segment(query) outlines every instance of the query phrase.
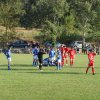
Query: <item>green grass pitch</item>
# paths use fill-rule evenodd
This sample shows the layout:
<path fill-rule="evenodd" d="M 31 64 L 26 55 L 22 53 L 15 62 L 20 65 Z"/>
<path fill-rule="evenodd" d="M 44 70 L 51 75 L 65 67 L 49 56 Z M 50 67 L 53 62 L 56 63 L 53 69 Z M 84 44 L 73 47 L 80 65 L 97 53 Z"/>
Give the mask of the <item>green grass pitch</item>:
<path fill-rule="evenodd" d="M 91 69 L 89 69 L 89 71 L 87 75 L 85 73 L 88 61 L 87 57 L 88 56 L 79 54 L 76 56 L 75 63 L 75 64 L 72 69 L 70 66 L 64 66 L 64 68 L 62 70 L 58 71 L 57 72 L 56 67 L 43 67 L 43 71 L 41 72 L 39 71 L 37 67 L 33 67 L 32 64 L 32 60 L 33 58 L 31 54 L 12 54 L 12 64 L 11 69 L 13 70 L 9 71 L 7 69 L 7 62 L 6 57 L 2 54 L 0 54 L 0 100 L 100 100 L 100 57 L 98 54 L 95 58 L 95 68 L 96 74 L 94 75 L 91 74 Z"/>

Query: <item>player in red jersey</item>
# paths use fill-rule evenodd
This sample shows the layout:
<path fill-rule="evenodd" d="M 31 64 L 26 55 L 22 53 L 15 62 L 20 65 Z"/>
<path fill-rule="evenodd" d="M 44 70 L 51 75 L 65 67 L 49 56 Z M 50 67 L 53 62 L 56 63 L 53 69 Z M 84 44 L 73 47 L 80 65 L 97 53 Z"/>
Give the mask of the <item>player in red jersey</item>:
<path fill-rule="evenodd" d="M 70 66 L 73 66 L 75 58 L 76 52 L 73 48 L 72 46 L 71 48 L 68 52 L 70 59 Z"/>
<path fill-rule="evenodd" d="M 86 70 L 86 75 L 87 73 L 89 68 L 92 67 L 92 74 L 94 75 L 95 74 L 94 67 L 94 57 L 96 54 L 97 53 L 93 52 L 92 48 L 90 51 L 89 49 L 88 57 L 89 61 L 88 66 Z"/>
<path fill-rule="evenodd" d="M 67 47 L 65 47 L 65 55 L 66 65 L 68 65 L 68 56 L 69 48 Z"/>

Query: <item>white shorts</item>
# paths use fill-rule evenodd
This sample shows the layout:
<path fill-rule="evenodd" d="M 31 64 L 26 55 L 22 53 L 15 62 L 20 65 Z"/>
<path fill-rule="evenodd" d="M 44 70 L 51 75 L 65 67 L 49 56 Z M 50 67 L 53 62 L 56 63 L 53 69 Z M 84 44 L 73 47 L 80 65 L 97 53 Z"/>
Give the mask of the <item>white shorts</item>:
<path fill-rule="evenodd" d="M 61 63 L 61 59 L 60 59 L 56 61 L 59 63 Z"/>
<path fill-rule="evenodd" d="M 36 55 L 34 55 L 34 60 L 38 60 L 38 56 Z"/>
<path fill-rule="evenodd" d="M 10 56 L 9 58 L 6 59 L 11 62 L 12 60 Z"/>

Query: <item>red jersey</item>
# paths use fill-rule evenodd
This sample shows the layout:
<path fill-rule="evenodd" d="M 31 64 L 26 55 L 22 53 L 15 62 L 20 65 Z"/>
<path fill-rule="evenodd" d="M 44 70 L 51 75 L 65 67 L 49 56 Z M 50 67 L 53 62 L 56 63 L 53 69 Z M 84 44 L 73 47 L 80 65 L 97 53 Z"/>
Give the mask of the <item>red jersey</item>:
<path fill-rule="evenodd" d="M 88 58 L 90 62 L 94 62 L 94 56 L 97 54 L 93 52 L 89 52 L 91 53 L 88 53 Z"/>
<path fill-rule="evenodd" d="M 65 51 L 65 47 L 61 47 L 61 53 L 63 54 Z"/>
<path fill-rule="evenodd" d="M 66 59 L 68 56 L 69 48 L 67 47 L 65 47 L 65 53 L 64 54 Z"/>
<path fill-rule="evenodd" d="M 74 59 L 76 52 L 74 49 L 70 49 L 72 50 L 69 50 L 69 53 L 68 51 L 70 58 Z"/>
<path fill-rule="evenodd" d="M 68 47 L 65 47 L 65 53 L 68 53 L 69 49 Z"/>

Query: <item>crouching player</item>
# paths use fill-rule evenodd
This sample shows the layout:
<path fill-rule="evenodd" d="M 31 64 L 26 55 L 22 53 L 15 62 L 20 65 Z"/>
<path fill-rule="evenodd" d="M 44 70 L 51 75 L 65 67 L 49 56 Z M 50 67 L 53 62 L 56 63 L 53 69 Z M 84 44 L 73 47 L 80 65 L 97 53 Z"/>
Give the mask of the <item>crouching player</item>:
<path fill-rule="evenodd" d="M 73 48 L 72 46 L 71 48 L 68 52 L 70 59 L 70 66 L 73 66 L 75 58 L 76 52 Z"/>
<path fill-rule="evenodd" d="M 87 73 L 89 68 L 91 67 L 92 69 L 92 74 L 94 75 L 95 74 L 94 69 L 94 56 L 96 55 L 95 51 L 94 53 L 92 49 L 90 51 L 89 49 L 88 58 L 89 61 L 88 66 L 86 70 L 86 75 Z"/>
<path fill-rule="evenodd" d="M 7 50 L 3 50 L 1 51 L 5 54 L 8 61 L 8 70 L 11 70 L 10 65 L 11 67 L 11 51 L 9 46 Z"/>
<path fill-rule="evenodd" d="M 56 58 L 57 66 L 57 70 L 61 70 L 62 62 L 62 55 L 60 50 L 59 49 L 58 47 L 57 50 L 57 60 Z"/>

